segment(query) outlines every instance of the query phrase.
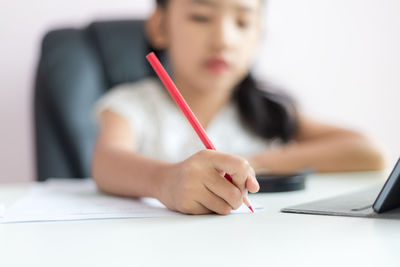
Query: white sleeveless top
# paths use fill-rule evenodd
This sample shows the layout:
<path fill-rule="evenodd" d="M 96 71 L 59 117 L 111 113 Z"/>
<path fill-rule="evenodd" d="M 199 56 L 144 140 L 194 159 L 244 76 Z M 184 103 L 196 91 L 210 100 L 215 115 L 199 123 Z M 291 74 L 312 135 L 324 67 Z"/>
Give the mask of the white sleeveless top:
<path fill-rule="evenodd" d="M 108 92 L 96 103 L 94 112 L 98 121 L 101 112 L 107 109 L 124 117 L 131 124 L 137 143 L 137 152 L 149 157 L 173 162 L 182 161 L 197 152 L 205 148 L 192 127 L 183 114 L 173 101 L 166 90 L 160 82 L 154 78 L 148 78 L 138 82 L 119 85 Z M 241 123 L 237 108 L 234 103 L 228 103 L 213 119 L 205 130 L 218 151 L 246 157 L 271 147 L 271 143 L 257 136 L 249 130 Z"/>

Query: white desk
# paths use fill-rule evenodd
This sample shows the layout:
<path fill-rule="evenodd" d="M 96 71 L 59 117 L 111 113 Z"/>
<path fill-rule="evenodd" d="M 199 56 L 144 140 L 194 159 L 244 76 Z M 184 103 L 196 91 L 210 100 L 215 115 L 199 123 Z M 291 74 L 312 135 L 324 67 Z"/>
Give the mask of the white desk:
<path fill-rule="evenodd" d="M 184 216 L 164 218 L 78 221 L 68 222 L 0 224 L 0 266 L 42 266 L 173 266 L 358 266 L 400 266 L 400 222 L 391 220 L 305 215 L 279 213 L 280 208 L 291 205 L 353 191 L 381 182 L 387 177 L 382 173 L 354 173 L 348 174 L 315 175 L 310 178 L 305 191 L 288 193 L 260 194 L 250 197 L 266 208 L 257 214 L 238 214 L 226 216 L 209 215 L 203 216 Z M 26 191 L 27 185 L 0 185 L 0 201 L 9 205 Z"/>

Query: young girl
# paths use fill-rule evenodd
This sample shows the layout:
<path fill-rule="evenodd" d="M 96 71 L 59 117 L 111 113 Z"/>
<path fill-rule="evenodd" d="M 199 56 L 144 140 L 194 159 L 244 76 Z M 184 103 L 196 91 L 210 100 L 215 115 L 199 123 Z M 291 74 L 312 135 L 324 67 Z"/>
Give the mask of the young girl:
<path fill-rule="evenodd" d="M 121 85 L 111 91 L 100 100 L 96 107 L 100 122 L 100 130 L 93 161 L 93 177 L 100 189 L 113 194 L 134 197 L 153 197 L 158 199 L 170 209 L 190 214 L 201 214 L 213 212 L 220 214 L 226 214 L 240 206 L 247 191 L 257 192 L 259 188 L 255 175 L 258 170 L 265 169 L 271 172 L 289 172 L 311 166 L 318 172 L 369 170 L 383 169 L 383 157 L 367 138 L 356 132 L 317 122 L 298 113 L 289 98 L 259 85 L 249 73 L 261 35 L 261 18 L 262 0 L 158 0 L 156 9 L 148 21 L 147 34 L 153 47 L 167 52 L 175 83 L 219 151 L 205 150 L 196 134 L 157 78 L 148 78 L 137 83 Z M 223 173 L 229 173 L 233 178 L 233 184 L 223 178 Z"/>

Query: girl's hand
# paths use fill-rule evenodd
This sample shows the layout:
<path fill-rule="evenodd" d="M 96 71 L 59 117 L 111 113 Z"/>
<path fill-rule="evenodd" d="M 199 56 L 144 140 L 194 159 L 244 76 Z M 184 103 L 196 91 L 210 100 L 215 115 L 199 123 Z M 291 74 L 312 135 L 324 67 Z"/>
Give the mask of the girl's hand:
<path fill-rule="evenodd" d="M 243 202 L 243 198 L 247 193 L 247 191 L 254 193 L 260 189 L 253 169 L 246 160 L 240 157 L 211 150 L 204 150 L 195 154 L 186 160 L 182 162 L 172 165 L 171 170 L 168 176 L 159 181 L 159 190 L 158 199 L 170 209 L 189 214 L 204 214 L 213 212 L 224 215 L 229 214 L 231 210 L 239 208 Z M 234 184 L 230 183 L 223 175 L 228 172 L 232 177 Z"/>

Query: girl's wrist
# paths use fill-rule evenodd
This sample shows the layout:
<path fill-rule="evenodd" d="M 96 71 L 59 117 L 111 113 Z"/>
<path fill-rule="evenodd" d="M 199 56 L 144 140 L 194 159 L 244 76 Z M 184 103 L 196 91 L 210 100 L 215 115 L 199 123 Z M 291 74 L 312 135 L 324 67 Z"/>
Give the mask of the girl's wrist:
<path fill-rule="evenodd" d="M 176 177 L 177 164 L 178 163 L 166 163 L 162 165 L 155 169 L 151 184 L 151 197 L 159 199 L 159 200 L 162 199 L 165 191 L 168 186 L 168 182 L 174 177 Z"/>

